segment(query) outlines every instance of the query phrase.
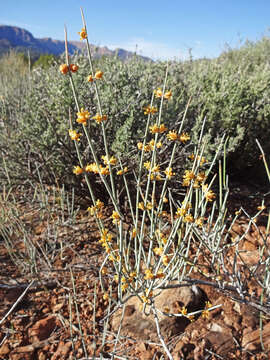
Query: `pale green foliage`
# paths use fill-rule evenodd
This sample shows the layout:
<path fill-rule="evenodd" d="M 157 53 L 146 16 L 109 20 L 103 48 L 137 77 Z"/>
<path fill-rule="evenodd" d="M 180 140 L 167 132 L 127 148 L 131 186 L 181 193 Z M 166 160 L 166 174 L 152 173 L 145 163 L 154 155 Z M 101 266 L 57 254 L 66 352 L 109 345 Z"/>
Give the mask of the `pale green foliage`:
<path fill-rule="evenodd" d="M 173 91 L 173 98 L 164 105 L 163 122 L 171 129 L 175 129 L 182 116 L 190 95 L 192 99 L 187 114 L 187 130 L 191 133 L 192 141 L 196 144 L 202 121 L 206 116 L 205 138 L 207 142 L 205 152 L 210 162 L 225 131 L 228 136 L 227 151 L 229 155 L 228 168 L 242 170 L 248 167 L 257 168 L 259 154 L 254 139 L 259 138 L 267 154 L 270 150 L 269 135 L 269 119 L 270 115 L 269 94 L 270 69 L 268 60 L 269 50 L 269 39 L 265 38 L 254 44 L 249 42 L 239 50 L 230 50 L 221 55 L 219 59 L 181 62 L 171 62 L 167 88 Z M 13 52 L 0 59 L 0 115 L 1 125 L 0 144 L 1 156 L 5 158 L 11 181 L 25 181 L 29 175 L 36 179 L 35 166 L 39 167 L 44 182 L 53 183 L 57 178 L 60 182 L 73 184 L 77 181 L 70 173 L 76 157 L 67 132 L 69 125 L 69 111 L 73 120 L 77 115 L 68 79 L 58 71 L 59 63 L 53 63 L 48 69 L 34 68 L 30 73 L 28 64 L 23 57 Z M 99 83 L 101 94 L 102 107 L 108 118 L 106 129 L 109 144 L 115 152 L 130 153 L 144 134 L 145 118 L 142 107 L 148 105 L 146 99 L 151 99 L 152 90 L 162 85 L 164 63 L 146 63 L 135 57 L 126 62 L 122 62 L 116 58 L 105 57 L 95 61 L 95 67 L 104 71 L 104 80 Z M 92 116 L 97 112 L 94 89 L 86 80 L 89 71 L 87 59 L 75 53 L 70 62 L 79 64 L 79 69 L 74 78 L 80 104 L 86 107 Z M 95 138 L 98 154 L 103 155 L 103 141 L 96 123 L 92 122 L 91 132 Z M 6 181 L 6 174 L 1 173 L 1 181 Z M 85 161 L 93 161 L 87 158 L 89 152 L 85 152 Z M 82 145 L 86 145 L 83 138 Z"/>

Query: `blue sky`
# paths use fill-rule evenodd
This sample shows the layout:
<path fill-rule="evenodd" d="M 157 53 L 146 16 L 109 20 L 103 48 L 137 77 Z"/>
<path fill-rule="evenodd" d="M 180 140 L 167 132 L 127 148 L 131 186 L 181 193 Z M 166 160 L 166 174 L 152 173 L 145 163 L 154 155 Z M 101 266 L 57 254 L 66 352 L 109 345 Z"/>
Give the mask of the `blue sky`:
<path fill-rule="evenodd" d="M 5 1 L 1 0 L 0 24 L 10 25 L 22 27 L 28 30 L 37 38 L 47 37 L 64 40 L 64 27 L 66 23 L 69 40 L 79 40 L 78 33 L 82 26 L 80 12 L 80 6 L 84 10 L 90 42 L 100 46 L 107 46 L 112 49 L 118 47 L 133 51 L 137 48 L 138 53 L 156 59 L 186 58 L 190 48 L 194 58 L 218 56 L 224 49 L 226 43 L 231 47 L 238 47 L 240 43 L 248 39 L 254 41 L 265 35 L 269 35 L 270 19 L 270 0 L 170 0 L 132 0 L 100 0 L 96 1 L 84 0 L 79 1 L 73 0 L 27 0 Z"/>

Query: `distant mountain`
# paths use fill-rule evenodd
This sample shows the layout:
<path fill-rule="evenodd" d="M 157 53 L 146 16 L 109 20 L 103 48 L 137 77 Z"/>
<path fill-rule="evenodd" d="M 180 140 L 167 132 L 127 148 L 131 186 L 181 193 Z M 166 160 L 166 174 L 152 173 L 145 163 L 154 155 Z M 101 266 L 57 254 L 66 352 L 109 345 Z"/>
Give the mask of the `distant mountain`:
<path fill-rule="evenodd" d="M 65 45 L 64 41 L 56 40 L 49 38 L 43 38 L 39 39 L 34 37 L 30 32 L 24 29 L 14 26 L 0 25 L 0 55 L 5 53 L 12 49 L 24 52 L 29 51 L 35 56 L 42 54 L 49 54 L 58 55 L 62 54 L 65 50 Z M 106 47 L 99 47 L 92 45 L 91 46 L 94 56 L 98 57 L 105 55 L 113 56 L 117 54 L 117 56 L 123 60 L 132 57 L 135 53 L 121 49 L 111 50 Z M 78 41 L 68 41 L 68 48 L 70 53 L 74 53 L 76 51 L 81 51 L 86 47 L 85 43 Z M 151 59 L 143 56 L 138 56 L 147 61 L 151 61 Z"/>

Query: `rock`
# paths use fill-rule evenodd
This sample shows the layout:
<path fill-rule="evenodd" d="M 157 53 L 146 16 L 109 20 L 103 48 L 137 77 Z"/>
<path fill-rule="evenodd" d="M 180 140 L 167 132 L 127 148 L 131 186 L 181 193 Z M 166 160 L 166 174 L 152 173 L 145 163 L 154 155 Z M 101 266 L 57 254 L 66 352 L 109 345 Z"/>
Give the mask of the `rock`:
<path fill-rule="evenodd" d="M 206 297 L 204 292 L 197 287 L 192 288 L 187 286 L 177 288 L 154 291 L 154 295 L 159 294 L 154 299 L 156 309 L 168 313 L 180 313 L 183 306 L 187 308 L 189 312 L 198 310 L 204 308 Z M 142 340 L 153 339 L 157 339 L 154 315 L 151 313 L 147 315 L 142 312 L 142 303 L 138 297 L 133 297 L 127 301 L 122 323 L 121 334 L 135 337 Z M 166 315 L 158 312 L 159 324 L 162 335 L 166 337 L 182 333 L 190 321 L 185 317 L 169 317 Z M 122 314 L 122 309 L 120 309 L 113 315 L 112 322 L 112 328 L 116 333 L 120 326 Z M 147 306 L 146 312 L 149 312 L 150 306 Z"/>
<path fill-rule="evenodd" d="M 72 344 L 72 342 L 70 341 L 66 343 L 65 343 L 62 341 L 60 341 L 56 351 L 52 357 L 51 360 L 62 359 L 66 358 L 66 356 L 70 351 Z"/>
<path fill-rule="evenodd" d="M 10 350 L 9 344 L 8 343 L 4 343 L 0 348 L 0 357 L 2 357 L 8 354 L 9 354 Z"/>
<path fill-rule="evenodd" d="M 38 360 L 46 360 L 46 358 L 47 358 L 45 353 L 44 352 L 40 352 L 38 355 Z"/>
<path fill-rule="evenodd" d="M 21 346 L 14 349 L 14 354 L 15 352 L 18 353 L 30 353 L 34 351 L 35 349 L 36 348 L 32 345 L 27 345 L 25 346 Z"/>
<path fill-rule="evenodd" d="M 30 338 L 32 340 L 32 344 L 34 342 L 38 342 L 49 338 L 51 334 L 59 324 L 59 322 L 55 316 L 49 316 L 44 319 L 38 321 L 30 328 L 28 333 Z"/>
<path fill-rule="evenodd" d="M 223 307 L 222 305 L 223 310 L 222 314 L 223 318 L 222 323 L 223 321 L 223 327 L 224 325 L 227 327 L 231 329 L 235 329 L 240 332 L 243 326 L 241 313 L 237 312 L 240 311 L 240 306 L 239 304 L 238 311 L 236 310 L 235 309 L 235 303 L 234 303 L 229 299 L 224 299 L 220 298 L 220 304 L 223 300 Z"/>
<path fill-rule="evenodd" d="M 210 331 L 205 338 L 206 341 L 207 339 L 207 343 L 210 344 L 212 349 L 219 355 L 224 357 L 230 352 L 234 350 L 235 346 L 235 345 L 231 331 L 227 328 L 219 326 L 219 331 Z"/>
<path fill-rule="evenodd" d="M 194 350 L 194 360 L 201 360 L 205 359 L 205 358 L 207 354 L 206 349 L 207 349 L 211 348 L 211 345 L 207 339 L 201 339 L 198 343 Z"/>
<path fill-rule="evenodd" d="M 235 344 L 233 340 L 232 331 L 228 328 L 224 326 L 220 323 L 211 323 L 209 327 L 210 331 L 204 327 L 199 327 L 198 329 L 194 329 L 189 336 L 184 337 L 176 344 L 173 355 L 176 359 L 178 355 L 181 358 L 199 360 L 205 359 L 207 353 L 206 349 L 212 349 L 212 351 L 219 355 L 223 358 L 226 358 L 229 352 L 235 352 Z"/>
<path fill-rule="evenodd" d="M 246 350 L 253 351 L 258 349 L 261 348 L 260 335 L 260 328 L 257 329 L 249 332 L 247 331 L 243 332 L 242 346 L 244 350 Z M 270 351 L 270 322 L 263 327 L 262 334 L 262 338 L 264 346 L 266 351 Z"/>
<path fill-rule="evenodd" d="M 9 355 L 9 359 L 12 360 L 32 360 L 35 358 L 34 355 L 35 350 L 33 346 L 31 345 L 26 345 L 28 346 L 23 346 L 15 348 Z"/>
<path fill-rule="evenodd" d="M 245 328 L 245 327 L 250 328 L 254 330 L 258 326 L 259 322 L 259 314 L 258 310 L 255 309 L 250 306 L 243 304 L 240 305 L 240 306 L 242 318 L 242 327 Z"/>
<path fill-rule="evenodd" d="M 147 345 L 145 343 L 141 342 L 136 346 L 136 351 L 139 353 L 140 359 L 148 360 L 152 360 L 153 358 L 153 354 L 151 350 L 147 348 Z"/>
<path fill-rule="evenodd" d="M 260 255 L 259 250 L 254 250 L 252 251 L 241 251 L 240 250 L 239 255 L 237 258 L 237 264 L 243 264 L 251 266 L 256 265 L 257 265 L 260 260 Z"/>

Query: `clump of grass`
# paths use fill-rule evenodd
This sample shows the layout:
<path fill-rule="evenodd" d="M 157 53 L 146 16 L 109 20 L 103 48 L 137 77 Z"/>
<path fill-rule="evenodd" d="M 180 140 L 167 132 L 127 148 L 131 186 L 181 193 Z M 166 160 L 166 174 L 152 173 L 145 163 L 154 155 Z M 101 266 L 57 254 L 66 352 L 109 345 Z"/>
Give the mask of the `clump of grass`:
<path fill-rule="evenodd" d="M 31 188 L 21 188 L 17 189 L 4 187 L 0 196 L 0 235 L 13 262 L 22 274 L 28 274 L 34 278 L 39 278 L 41 268 L 45 271 L 52 271 L 55 259 L 59 256 L 62 260 L 64 251 L 71 245 L 63 240 L 63 229 L 72 229 L 76 219 L 79 208 L 75 205 L 74 192 L 68 193 L 64 187 L 60 188 L 56 186 L 47 187 L 41 181 L 39 185 L 33 184 Z M 41 234 L 42 241 L 38 240 L 37 232 Z"/>

